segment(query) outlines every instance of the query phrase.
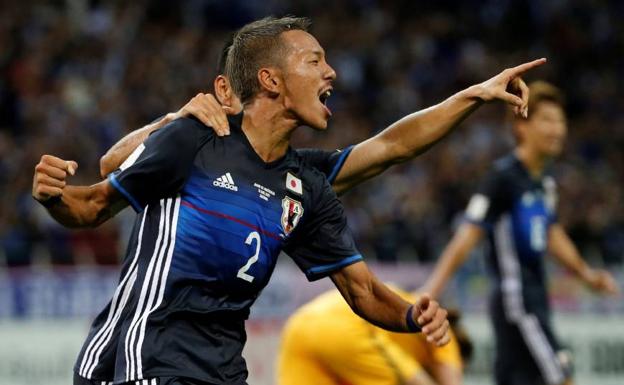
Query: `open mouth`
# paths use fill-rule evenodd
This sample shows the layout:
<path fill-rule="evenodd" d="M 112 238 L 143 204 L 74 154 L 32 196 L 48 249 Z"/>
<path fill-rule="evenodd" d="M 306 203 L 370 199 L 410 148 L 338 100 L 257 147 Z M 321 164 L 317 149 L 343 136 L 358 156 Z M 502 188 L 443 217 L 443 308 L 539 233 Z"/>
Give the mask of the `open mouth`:
<path fill-rule="evenodd" d="M 322 104 L 326 105 L 327 100 L 331 95 L 332 88 L 326 90 L 319 95 L 319 99 Z"/>

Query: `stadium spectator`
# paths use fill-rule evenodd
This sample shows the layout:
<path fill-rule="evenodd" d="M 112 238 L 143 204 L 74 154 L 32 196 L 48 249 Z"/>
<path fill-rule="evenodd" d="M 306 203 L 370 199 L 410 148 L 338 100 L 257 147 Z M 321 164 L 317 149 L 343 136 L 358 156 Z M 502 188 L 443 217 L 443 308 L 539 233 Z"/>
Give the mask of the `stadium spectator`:
<path fill-rule="evenodd" d="M 548 4 L 530 0 L 520 13 L 516 2 L 484 2 L 477 7 L 468 0 L 416 5 L 408 1 L 368 2 L 340 0 L 319 2 L 306 0 L 287 7 L 279 2 L 232 1 L 228 2 L 185 2 L 175 6 L 159 1 L 147 5 L 118 2 L 4 2 L 0 14 L 0 176 L 0 247 L 6 264 L 26 265 L 53 256 L 40 254 L 50 242 L 48 230 L 29 198 L 30 178 L 19 165 L 34 165 L 43 148 L 81 163 L 83 178 L 74 183 L 88 183 L 97 180 L 97 160 L 116 139 L 185 101 L 200 90 L 211 88 L 205 68 L 212 68 L 227 33 L 244 22 L 269 13 L 307 14 L 315 18 L 314 30 L 341 74 L 331 102 L 336 113 L 332 125 L 341 128 L 322 136 L 302 132 L 294 141 L 298 147 L 340 148 L 362 140 L 409 111 L 433 104 L 453 93 L 496 72 L 499 67 L 538 55 L 552 58 L 541 75 L 562 87 L 569 100 L 570 136 L 562 163 L 571 166 L 558 168 L 562 196 L 579 204 L 561 212 L 560 219 L 588 258 L 616 265 L 622 264 L 624 236 L 623 182 L 624 174 L 623 131 L 624 115 L 617 85 L 624 80 L 617 54 L 624 45 L 624 36 L 617 27 L 622 4 L 606 1 L 600 8 L 578 0 Z M 503 116 L 496 108 L 486 108 L 423 160 L 389 171 L 386 178 L 370 182 L 343 198 L 363 252 L 382 260 L 433 260 L 449 236 L 449 230 L 490 161 L 510 148 L 510 137 L 499 130 Z M 93 261 L 58 232 L 53 242 L 66 244 L 68 249 L 60 260 L 82 263 Z M 375 202 L 385 202 L 371 210 L 363 210 Z M 129 219 L 121 219 L 116 226 L 128 226 Z M 17 227 L 14 218 L 29 218 Z M 111 250 L 119 248 L 110 240 L 105 243 Z"/>

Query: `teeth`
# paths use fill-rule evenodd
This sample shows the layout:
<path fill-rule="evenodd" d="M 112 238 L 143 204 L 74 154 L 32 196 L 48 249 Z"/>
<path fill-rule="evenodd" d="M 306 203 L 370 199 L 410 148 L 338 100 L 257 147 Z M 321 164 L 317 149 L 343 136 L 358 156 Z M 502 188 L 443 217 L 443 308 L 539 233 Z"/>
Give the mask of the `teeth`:
<path fill-rule="evenodd" d="M 321 94 L 319 98 L 321 101 L 321 102 L 325 103 L 327 99 L 331 96 L 331 92 L 329 89 Z"/>

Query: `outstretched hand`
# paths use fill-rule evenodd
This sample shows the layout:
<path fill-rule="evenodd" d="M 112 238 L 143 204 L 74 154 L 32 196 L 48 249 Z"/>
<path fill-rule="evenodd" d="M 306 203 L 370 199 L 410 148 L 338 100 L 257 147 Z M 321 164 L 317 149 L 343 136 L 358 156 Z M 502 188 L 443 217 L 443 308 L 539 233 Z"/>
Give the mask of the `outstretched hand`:
<path fill-rule="evenodd" d="M 596 291 L 604 294 L 613 295 L 619 295 L 619 289 L 617 284 L 614 278 L 608 271 L 601 269 L 592 269 L 586 278 L 586 281 L 591 288 Z"/>
<path fill-rule="evenodd" d="M 486 102 L 501 100 L 513 106 L 514 114 L 528 118 L 529 89 L 521 77 L 525 72 L 542 65 L 548 61 L 544 58 L 539 59 L 506 69 L 497 75 L 478 85 L 479 89 L 479 97 Z"/>
<path fill-rule="evenodd" d="M 416 322 L 421 328 L 422 333 L 426 336 L 428 342 L 434 343 L 438 346 L 442 346 L 446 344 L 450 341 L 449 327 L 449 323 L 447 319 L 447 311 L 440 306 L 437 301 L 431 299 L 428 294 L 422 294 L 418 299 L 414 305 L 414 309 L 413 316 Z"/>
<path fill-rule="evenodd" d="M 212 94 L 199 93 L 194 97 L 185 105 L 181 109 L 174 113 L 170 113 L 168 117 L 171 120 L 192 115 L 199 119 L 204 124 L 212 128 L 218 136 L 224 136 L 230 134 L 227 116 L 233 114 L 234 110 L 227 106 L 222 106 Z"/>

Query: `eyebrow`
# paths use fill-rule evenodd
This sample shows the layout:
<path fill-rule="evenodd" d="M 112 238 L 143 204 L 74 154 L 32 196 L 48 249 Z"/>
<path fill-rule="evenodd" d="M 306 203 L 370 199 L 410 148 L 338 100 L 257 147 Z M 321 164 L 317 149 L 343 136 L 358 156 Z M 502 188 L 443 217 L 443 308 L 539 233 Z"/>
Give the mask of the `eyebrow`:
<path fill-rule="evenodd" d="M 313 50 L 312 53 L 313 54 L 320 57 L 323 57 L 325 54 L 324 50 Z"/>

